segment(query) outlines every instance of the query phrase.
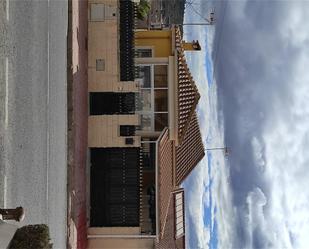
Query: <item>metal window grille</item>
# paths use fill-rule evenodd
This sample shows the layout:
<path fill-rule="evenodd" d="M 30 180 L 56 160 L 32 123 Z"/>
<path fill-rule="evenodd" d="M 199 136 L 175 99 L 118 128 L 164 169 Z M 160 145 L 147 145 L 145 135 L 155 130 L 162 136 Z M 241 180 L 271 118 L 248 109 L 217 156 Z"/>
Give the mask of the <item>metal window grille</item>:
<path fill-rule="evenodd" d="M 133 125 L 120 125 L 120 136 L 134 136 L 135 134 L 136 127 Z"/>

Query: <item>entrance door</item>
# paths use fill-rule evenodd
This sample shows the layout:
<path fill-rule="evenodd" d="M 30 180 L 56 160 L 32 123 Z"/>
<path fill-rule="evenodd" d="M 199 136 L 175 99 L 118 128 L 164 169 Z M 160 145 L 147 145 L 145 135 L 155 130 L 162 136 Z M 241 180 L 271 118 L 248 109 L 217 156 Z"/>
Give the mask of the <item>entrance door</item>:
<path fill-rule="evenodd" d="M 126 114 L 134 114 L 135 112 L 135 94 L 133 93 L 125 93 L 103 92 L 99 92 L 97 93 L 90 93 L 90 115 L 99 115 Z"/>
<path fill-rule="evenodd" d="M 91 149 L 91 198 L 90 223 L 91 227 L 131 226 L 139 226 L 139 198 L 139 148 L 97 148 L 95 149 Z"/>

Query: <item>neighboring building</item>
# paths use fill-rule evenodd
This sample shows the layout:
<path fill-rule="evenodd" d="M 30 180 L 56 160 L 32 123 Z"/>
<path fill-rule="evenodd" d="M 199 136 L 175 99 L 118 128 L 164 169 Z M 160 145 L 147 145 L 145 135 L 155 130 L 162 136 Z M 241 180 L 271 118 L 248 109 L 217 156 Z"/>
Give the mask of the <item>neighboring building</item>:
<path fill-rule="evenodd" d="M 184 191 L 180 186 L 182 182 L 204 156 L 204 150 L 195 109 L 200 96 L 185 60 L 184 50 L 200 50 L 199 42 L 184 43 L 178 27 L 167 30 L 134 30 L 134 4 L 128 1 L 89 0 L 88 67 L 88 82 L 90 110 L 88 125 L 88 141 L 90 164 L 88 181 L 89 187 L 88 216 L 89 220 L 88 237 L 88 248 L 185 248 L 184 204 L 185 200 Z"/>

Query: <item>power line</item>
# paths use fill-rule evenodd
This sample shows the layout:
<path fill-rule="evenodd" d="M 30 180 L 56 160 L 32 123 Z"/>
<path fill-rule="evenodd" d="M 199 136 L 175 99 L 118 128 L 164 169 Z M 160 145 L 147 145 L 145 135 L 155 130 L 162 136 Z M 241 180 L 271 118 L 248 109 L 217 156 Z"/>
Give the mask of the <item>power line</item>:
<path fill-rule="evenodd" d="M 204 17 L 194 8 L 192 3 L 190 4 L 189 5 L 194 12 L 200 17 L 204 20 L 208 21 L 206 22 L 211 22 L 206 18 Z"/>

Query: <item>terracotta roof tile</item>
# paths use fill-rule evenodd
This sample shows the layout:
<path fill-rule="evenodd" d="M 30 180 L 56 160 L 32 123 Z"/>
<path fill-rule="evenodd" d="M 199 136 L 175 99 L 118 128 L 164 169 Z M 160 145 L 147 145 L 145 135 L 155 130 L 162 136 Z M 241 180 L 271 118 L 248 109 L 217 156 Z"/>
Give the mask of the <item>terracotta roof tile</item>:
<path fill-rule="evenodd" d="M 160 236 L 159 238 L 160 242 L 157 248 L 182 248 L 180 247 L 169 247 L 163 247 L 170 244 L 164 244 L 166 243 L 176 243 L 174 239 L 174 233 L 171 232 L 171 225 L 170 223 L 172 218 L 171 207 L 173 207 L 173 191 L 175 191 L 181 183 L 188 175 L 205 155 L 197 117 L 196 113 L 194 112 L 182 144 L 176 147 L 170 139 L 167 127 L 163 132 L 159 142 L 159 191 L 160 227 Z M 176 182 L 173 182 L 175 173 L 176 175 Z M 174 172 L 173 166 L 175 168 L 176 172 Z M 171 242 L 167 241 L 171 239 Z M 161 242 L 162 240 L 166 242 Z"/>
<path fill-rule="evenodd" d="M 188 127 L 192 116 L 195 110 L 200 97 L 197 87 L 190 72 L 189 68 L 186 62 L 184 51 L 182 44 L 182 38 L 180 30 L 176 26 L 175 33 L 175 43 L 177 51 L 178 73 L 178 133 L 179 145 L 181 143 Z"/>
<path fill-rule="evenodd" d="M 166 226 L 163 234 L 158 243 L 156 243 L 156 248 L 159 249 L 181 249 L 185 248 L 185 236 L 183 236 L 177 239 L 175 239 L 175 202 L 174 193 L 171 193 L 170 198 L 166 220 Z"/>
<path fill-rule="evenodd" d="M 161 138 L 159 142 L 159 194 L 160 224 L 160 232 L 161 236 L 164 231 L 165 224 L 168 208 L 169 203 L 170 195 L 174 187 L 173 180 L 173 167 L 174 153 L 173 142 L 169 140 L 169 136 L 168 129 L 165 129 Z"/>
<path fill-rule="evenodd" d="M 159 189 L 159 222 L 160 232 L 159 241 L 156 245 L 156 248 L 162 248 L 166 249 L 175 248 L 185 248 L 185 240 L 184 236 L 175 241 L 175 223 L 174 196 L 173 192 L 194 168 L 205 154 L 198 122 L 195 110 L 200 96 L 185 59 L 180 30 L 176 28 L 176 34 L 175 39 L 177 51 L 178 69 L 178 132 L 179 146 L 175 147 L 175 144 L 169 138 L 169 133 L 167 128 L 163 131 L 159 141 Z"/>
<path fill-rule="evenodd" d="M 200 130 L 196 113 L 194 112 L 189 125 L 183 141 L 181 145 L 176 148 L 176 185 L 180 184 L 194 168 L 205 155 L 204 148 L 202 141 Z"/>

